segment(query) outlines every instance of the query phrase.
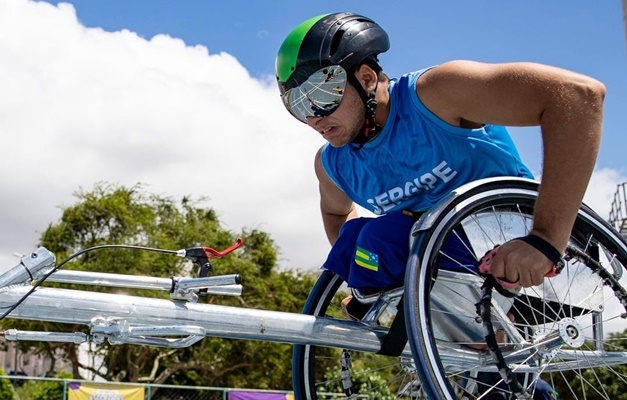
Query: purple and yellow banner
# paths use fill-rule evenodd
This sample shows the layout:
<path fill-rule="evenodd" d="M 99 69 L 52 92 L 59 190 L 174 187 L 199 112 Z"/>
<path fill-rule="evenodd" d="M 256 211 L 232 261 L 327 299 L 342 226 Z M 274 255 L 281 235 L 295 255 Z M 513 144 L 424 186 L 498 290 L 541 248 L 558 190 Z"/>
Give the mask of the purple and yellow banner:
<path fill-rule="evenodd" d="M 145 396 L 143 386 L 122 385 L 116 385 L 79 382 L 71 382 L 68 386 L 68 400 L 144 400 Z"/>
<path fill-rule="evenodd" d="M 260 392 L 248 391 L 229 391 L 228 396 L 228 400 L 294 400 L 293 394 L 275 393 Z"/>

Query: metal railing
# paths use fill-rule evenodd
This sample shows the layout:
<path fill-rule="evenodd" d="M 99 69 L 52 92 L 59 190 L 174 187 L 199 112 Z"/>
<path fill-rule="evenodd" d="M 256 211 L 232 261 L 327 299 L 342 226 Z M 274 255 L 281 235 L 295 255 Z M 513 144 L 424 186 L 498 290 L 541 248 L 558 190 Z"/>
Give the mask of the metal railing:
<path fill-rule="evenodd" d="M 48 390 L 46 400 L 68 400 L 70 391 L 79 389 L 79 387 L 89 388 L 94 391 L 99 389 L 106 390 L 109 395 L 118 390 L 122 393 L 124 389 L 138 389 L 139 396 L 130 394 L 120 394 L 120 398 L 140 398 L 144 400 L 229 400 L 237 397 L 237 393 L 247 392 L 260 398 L 269 399 L 294 399 L 291 391 L 241 389 L 214 387 L 190 386 L 110 382 L 98 382 L 83 380 L 5 375 L 0 375 L 0 379 L 7 379 L 14 385 L 14 400 L 28 400 L 32 393 L 37 391 L 37 387 L 46 385 L 49 389 L 51 385 L 57 386 L 57 390 Z M 346 398 L 343 394 L 325 393 L 319 393 L 319 398 L 329 400 Z M 366 395 L 360 395 L 358 399 L 367 400 L 371 397 Z"/>
<path fill-rule="evenodd" d="M 618 231 L 624 236 L 627 236 L 627 182 L 619 184 L 613 198 L 611 205 L 608 222 Z"/>

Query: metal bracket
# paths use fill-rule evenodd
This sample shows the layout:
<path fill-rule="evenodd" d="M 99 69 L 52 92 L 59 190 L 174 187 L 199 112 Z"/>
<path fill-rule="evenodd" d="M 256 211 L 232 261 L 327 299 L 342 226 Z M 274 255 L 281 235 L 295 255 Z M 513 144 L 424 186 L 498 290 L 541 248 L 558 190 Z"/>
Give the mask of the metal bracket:
<path fill-rule="evenodd" d="M 121 344 L 138 344 L 174 348 L 181 348 L 188 347 L 202 339 L 206 336 L 206 331 L 203 327 L 189 325 L 175 326 L 145 326 L 133 327 L 126 320 L 113 318 L 95 317 L 91 322 L 91 339 L 95 344 L 100 344 L 106 339 L 109 343 L 114 345 Z M 164 336 L 184 336 L 186 337 L 168 338 Z"/>
<path fill-rule="evenodd" d="M 6 340 L 13 341 L 35 341 L 58 342 L 62 342 L 80 344 L 89 340 L 88 335 L 79 332 L 71 333 L 54 332 L 32 331 L 20 331 L 16 329 L 9 329 L 4 331 L 3 335 Z"/>

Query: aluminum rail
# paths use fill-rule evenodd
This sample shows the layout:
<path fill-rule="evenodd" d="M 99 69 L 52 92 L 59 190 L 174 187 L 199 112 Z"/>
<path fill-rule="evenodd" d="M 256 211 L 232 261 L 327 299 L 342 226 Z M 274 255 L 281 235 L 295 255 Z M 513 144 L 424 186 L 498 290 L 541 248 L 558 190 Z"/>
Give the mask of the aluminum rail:
<path fill-rule="evenodd" d="M 45 281 L 50 282 L 128 288 L 133 289 L 150 289 L 173 292 L 180 291 L 186 291 L 194 289 L 205 289 L 208 294 L 239 296 L 242 294 L 241 278 L 235 274 L 211 277 L 199 278 L 162 278 L 142 276 L 134 276 L 121 274 L 58 270 Z"/>
<path fill-rule="evenodd" d="M 388 329 L 357 322 L 332 319 L 292 313 L 196 303 L 196 296 L 181 296 L 170 300 L 77 290 L 40 287 L 28 296 L 34 282 L 39 281 L 54 268 L 55 256 L 49 251 L 42 247 L 22 258 L 19 264 L 5 274 L 0 275 L 0 313 L 6 312 L 25 297 L 24 301 L 6 317 L 10 318 L 84 325 L 91 328 L 91 335 L 86 339 L 100 341 L 105 338 L 112 343 L 145 343 L 175 347 L 201 337 L 208 336 L 337 347 L 360 351 L 378 352 Z M 190 293 L 192 288 L 212 290 L 231 289 L 239 287 L 240 279 L 237 275 L 203 278 L 158 278 L 89 272 L 67 271 L 56 271 L 48 277 L 47 281 L 132 288 L 143 288 L 185 293 Z M 31 332 L 7 331 L 4 336 L 9 339 L 20 338 L 41 338 L 41 333 Z M 58 334 L 44 337 L 73 341 L 83 341 L 86 337 L 81 334 Z M 161 337 L 169 332 L 179 339 L 166 339 Z M 405 355 L 412 356 L 408 347 Z M 184 335 L 189 335 L 189 339 L 180 339 Z M 142 335 L 142 330 L 153 334 Z"/>
<path fill-rule="evenodd" d="M 370 326 L 360 322 L 339 320 L 292 313 L 177 301 L 113 294 L 50 288 L 39 288 L 33 293 L 17 308 L 9 314 L 8 318 L 54 322 L 73 324 L 92 325 L 93 318 L 123 321 L 131 326 L 160 325 L 184 325 L 204 328 L 207 336 L 323 346 L 344 348 L 357 351 L 378 352 L 388 329 Z M 30 290 L 30 286 L 14 286 L 1 290 L 0 295 L 0 310 L 6 310 L 22 298 Z M 405 352 L 407 356 L 412 356 L 408 348 Z"/>

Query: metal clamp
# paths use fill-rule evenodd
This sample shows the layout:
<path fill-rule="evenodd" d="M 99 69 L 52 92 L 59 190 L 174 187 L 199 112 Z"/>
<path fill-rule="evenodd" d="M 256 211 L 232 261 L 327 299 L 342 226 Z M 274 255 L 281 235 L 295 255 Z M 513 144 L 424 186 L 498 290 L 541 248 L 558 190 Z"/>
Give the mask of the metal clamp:
<path fill-rule="evenodd" d="M 101 344 L 105 339 L 111 344 L 138 344 L 174 348 L 179 348 L 188 347 L 202 339 L 206 336 L 206 330 L 202 327 L 189 325 L 177 326 L 144 326 L 134 327 L 130 325 L 128 321 L 121 319 L 97 317 L 91 321 L 91 340 L 97 344 Z M 187 335 L 186 337 L 174 338 L 165 338 L 165 336 L 182 336 Z"/>

